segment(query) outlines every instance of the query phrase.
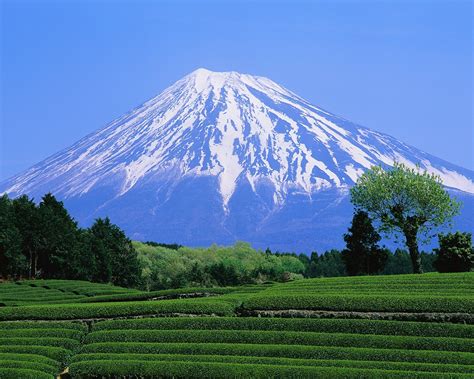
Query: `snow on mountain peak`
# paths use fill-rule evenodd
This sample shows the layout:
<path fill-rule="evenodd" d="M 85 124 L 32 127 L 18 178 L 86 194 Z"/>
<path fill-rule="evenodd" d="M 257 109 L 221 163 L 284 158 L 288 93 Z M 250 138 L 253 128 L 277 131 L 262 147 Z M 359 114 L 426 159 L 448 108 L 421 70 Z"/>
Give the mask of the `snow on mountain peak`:
<path fill-rule="evenodd" d="M 267 78 L 232 72 L 213 72 L 203 68 L 199 68 L 167 88 L 162 93 L 98 131 L 84 138 L 69 148 L 47 159 L 1 185 L 0 190 L 15 194 L 43 190 L 69 197 L 81 196 L 104 186 L 113 188 L 112 197 L 119 197 L 141 184 L 165 179 L 171 188 L 175 188 L 183 178 L 207 176 L 216 178 L 225 210 L 239 183 L 248 183 L 253 190 L 262 185 L 271 186 L 275 205 L 283 204 L 288 192 L 299 192 L 310 197 L 321 189 L 332 188 L 344 188 L 353 184 L 364 171 L 374 165 L 392 166 L 395 160 L 413 166 L 417 164 L 440 175 L 446 185 L 470 193 L 474 193 L 473 173 L 450 164 L 402 143 L 387 135 L 359 126 L 310 104 L 290 91 Z"/>

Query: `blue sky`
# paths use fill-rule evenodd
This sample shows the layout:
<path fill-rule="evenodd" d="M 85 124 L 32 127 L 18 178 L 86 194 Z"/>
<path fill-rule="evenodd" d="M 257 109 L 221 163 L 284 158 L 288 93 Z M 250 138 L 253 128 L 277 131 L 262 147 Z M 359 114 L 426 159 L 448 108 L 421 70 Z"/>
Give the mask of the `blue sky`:
<path fill-rule="evenodd" d="M 385 132 L 426 151 L 467 168 L 474 169 L 473 147 L 472 48 L 472 3 L 468 1 L 353 1 L 307 2 L 289 1 L 168 1 L 41 1 L 1 0 L 1 121 L 0 180 L 5 179 L 69 145 L 160 92 L 167 86 L 198 67 L 219 71 L 232 70 L 269 77 L 317 105 L 362 125 Z"/>

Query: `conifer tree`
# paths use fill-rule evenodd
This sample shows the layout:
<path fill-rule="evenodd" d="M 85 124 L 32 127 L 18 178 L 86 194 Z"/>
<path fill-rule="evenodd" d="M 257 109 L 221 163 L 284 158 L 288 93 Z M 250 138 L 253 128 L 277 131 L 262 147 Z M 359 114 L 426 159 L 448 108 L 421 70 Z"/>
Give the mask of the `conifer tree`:
<path fill-rule="evenodd" d="M 349 229 L 348 233 L 343 236 L 347 247 L 342 253 L 342 258 L 345 264 L 348 275 L 375 274 L 382 271 L 388 258 L 388 254 L 386 250 L 382 249 L 378 246 L 378 242 L 382 239 L 374 228 L 370 219 L 367 213 L 362 211 L 358 211 L 353 215 L 352 225 Z"/>

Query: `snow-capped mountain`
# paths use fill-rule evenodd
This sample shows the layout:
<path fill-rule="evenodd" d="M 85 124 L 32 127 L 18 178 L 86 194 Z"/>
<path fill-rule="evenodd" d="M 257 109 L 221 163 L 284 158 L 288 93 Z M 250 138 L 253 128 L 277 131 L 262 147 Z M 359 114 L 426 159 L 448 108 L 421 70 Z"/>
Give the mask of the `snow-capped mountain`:
<path fill-rule="evenodd" d="M 134 238 L 191 244 L 230 243 L 238 239 L 249 241 L 260 247 L 269 246 L 299 250 L 322 246 L 328 238 L 323 225 L 328 225 L 337 241 L 348 224 L 350 213 L 347 196 L 348 189 L 366 169 L 374 165 L 392 166 L 395 160 L 413 166 L 417 164 L 441 176 L 445 185 L 468 199 L 474 192 L 474 173 L 434 157 L 382 133 L 362 127 L 315 106 L 267 78 L 230 72 L 214 72 L 198 69 L 177 82 L 157 96 L 100 130 L 85 137 L 75 144 L 1 184 L 0 191 L 16 196 L 25 193 L 38 197 L 49 191 L 65 201 L 79 221 L 87 223 L 96 217 L 108 215 Z"/>

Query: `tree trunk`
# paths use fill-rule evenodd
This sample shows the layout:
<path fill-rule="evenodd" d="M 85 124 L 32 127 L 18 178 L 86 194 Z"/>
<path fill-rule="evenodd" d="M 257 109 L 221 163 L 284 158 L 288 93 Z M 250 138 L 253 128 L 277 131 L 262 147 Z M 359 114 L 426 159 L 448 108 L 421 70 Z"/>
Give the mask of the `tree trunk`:
<path fill-rule="evenodd" d="M 410 226 L 404 230 L 406 241 L 412 263 L 413 273 L 419 274 L 423 273 L 421 262 L 421 257 L 419 253 L 417 240 L 417 236 L 418 228 L 412 227 L 414 226 Z"/>

